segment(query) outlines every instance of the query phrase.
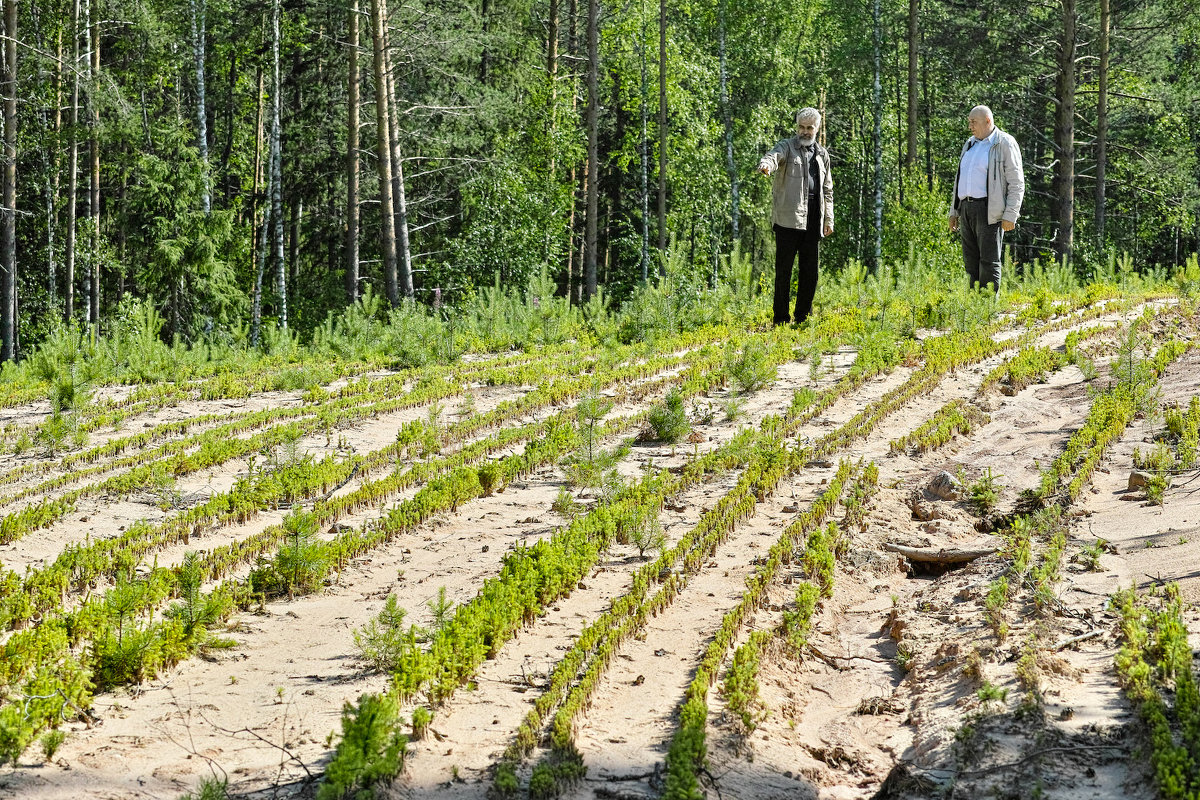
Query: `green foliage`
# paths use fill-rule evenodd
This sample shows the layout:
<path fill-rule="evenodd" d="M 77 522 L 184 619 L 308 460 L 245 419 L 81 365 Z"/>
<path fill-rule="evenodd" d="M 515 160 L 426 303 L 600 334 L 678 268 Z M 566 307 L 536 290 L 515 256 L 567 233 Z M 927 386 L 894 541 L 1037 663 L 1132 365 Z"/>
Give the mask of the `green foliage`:
<path fill-rule="evenodd" d="M 53 761 L 54 757 L 67 737 L 66 731 L 56 728 L 45 732 L 40 739 L 40 743 L 44 759 L 47 762 Z"/>
<path fill-rule="evenodd" d="M 764 715 L 759 706 L 759 687 L 757 676 L 762 649 L 768 635 L 763 632 L 755 632 L 747 643 L 735 651 L 733 659 L 722 688 L 722 692 L 730 710 L 741 722 L 743 731 L 748 735 L 753 732 Z"/>
<path fill-rule="evenodd" d="M 514 800 L 519 796 L 520 782 L 516 772 L 516 765 L 510 761 L 504 761 L 497 765 L 491 786 L 488 793 L 489 800 Z"/>
<path fill-rule="evenodd" d="M 563 517 L 569 520 L 573 520 L 580 513 L 583 508 L 582 504 L 578 503 L 569 490 L 565 486 L 560 488 L 551 506 L 551 510 Z"/>
<path fill-rule="evenodd" d="M 800 653 L 807 643 L 809 633 L 812 627 L 814 615 L 819 606 L 821 594 L 821 589 L 815 584 L 808 582 L 802 582 L 796 592 L 794 609 L 786 610 L 783 617 L 783 627 L 787 643 L 794 653 Z"/>
<path fill-rule="evenodd" d="M 167 610 L 166 617 L 180 621 L 184 637 L 195 648 L 232 646 L 232 641 L 214 637 L 210 632 L 210 628 L 229 614 L 231 608 L 227 597 L 219 594 L 203 595 L 202 590 L 205 574 L 201 554 L 188 550 L 177 572 L 177 579 L 179 602 Z"/>
<path fill-rule="evenodd" d="M 290 597 L 315 591 L 321 587 L 330 565 L 329 552 L 317 538 L 318 521 L 312 513 L 300 511 L 288 515 L 283 522 L 284 539 L 274 558 L 269 560 L 262 559 L 250 576 L 251 591 L 273 595 L 285 594 Z"/>
<path fill-rule="evenodd" d="M 407 738 L 401 733 L 396 700 L 390 695 L 365 694 L 361 697 L 357 705 L 345 704 L 342 715 L 342 736 L 327 767 L 317 793 L 318 800 L 341 800 L 345 798 L 368 800 L 376 796 L 376 788 L 388 784 L 403 771 Z"/>
<path fill-rule="evenodd" d="M 433 714 L 430 710 L 423 706 L 417 706 L 413 709 L 411 723 L 413 740 L 420 740 L 424 739 L 428 731 L 433 718 Z"/>
<path fill-rule="evenodd" d="M 229 800 L 227 780 L 215 777 L 207 777 L 201 779 L 195 791 L 186 793 L 180 797 L 180 800 Z"/>
<path fill-rule="evenodd" d="M 414 631 L 404 629 L 405 610 L 401 608 L 395 594 L 388 596 L 383 608 L 377 616 L 352 635 L 360 658 L 376 671 L 388 673 L 400 665 L 416 646 Z"/>
<path fill-rule="evenodd" d="M 496 491 L 500 484 L 501 474 L 501 469 L 499 464 L 494 461 L 489 461 L 479 467 L 478 474 L 481 487 L 485 496 L 490 496 Z"/>
<path fill-rule="evenodd" d="M 996 506 L 1001 489 L 990 467 L 986 467 L 978 479 L 970 484 L 967 488 L 967 492 L 972 504 L 979 513 L 985 515 L 989 514 Z"/>
<path fill-rule="evenodd" d="M 652 408 L 647 416 L 647 422 L 652 432 L 652 439 L 673 444 L 683 439 L 691 431 L 691 425 L 681 396 L 678 391 L 672 390 L 663 401 Z"/>
<path fill-rule="evenodd" d="M 726 349 L 725 372 L 735 389 L 742 394 L 749 394 L 757 391 L 774 381 L 776 376 L 776 370 L 764 345 L 756 339 L 747 339 L 740 342 L 730 342 Z"/>

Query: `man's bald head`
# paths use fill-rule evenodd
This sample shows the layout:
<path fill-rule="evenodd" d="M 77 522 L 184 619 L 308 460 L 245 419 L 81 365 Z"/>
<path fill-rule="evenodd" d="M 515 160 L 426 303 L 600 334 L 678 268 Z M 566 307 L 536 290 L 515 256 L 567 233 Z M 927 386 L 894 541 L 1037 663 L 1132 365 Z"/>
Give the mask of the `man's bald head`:
<path fill-rule="evenodd" d="M 994 119 L 992 111 L 988 106 L 982 105 L 977 105 L 969 111 L 968 120 L 968 125 L 972 135 L 981 140 L 985 138 L 991 134 L 994 128 Z"/>

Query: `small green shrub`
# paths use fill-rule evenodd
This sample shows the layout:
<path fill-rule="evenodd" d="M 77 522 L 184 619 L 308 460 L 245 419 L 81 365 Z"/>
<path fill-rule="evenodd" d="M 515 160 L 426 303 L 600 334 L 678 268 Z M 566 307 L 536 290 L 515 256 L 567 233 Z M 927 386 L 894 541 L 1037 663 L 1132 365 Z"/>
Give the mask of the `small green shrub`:
<path fill-rule="evenodd" d="M 317 539 L 318 521 L 312 512 L 297 512 L 288 515 L 283 522 L 285 538 L 273 560 L 260 559 L 259 564 L 251 573 L 250 580 L 252 591 L 270 596 L 306 594 L 318 590 L 322 585 L 330 565 L 329 555 L 323 543 Z"/>
<path fill-rule="evenodd" d="M 583 505 L 576 501 L 574 497 L 566 487 L 561 486 L 551 506 L 551 510 L 569 520 L 574 520 L 583 508 Z"/>
<path fill-rule="evenodd" d="M 400 608 L 396 595 L 389 595 L 383 608 L 377 616 L 353 634 L 359 657 L 377 671 L 386 673 L 390 672 L 403 661 L 405 657 L 417 645 L 412 631 L 405 631 L 403 624 L 406 616 L 406 609 Z"/>
<path fill-rule="evenodd" d="M 388 783 L 403 771 L 407 738 L 401 733 L 396 700 L 389 695 L 366 694 L 361 697 L 357 706 L 348 703 L 343 707 L 342 722 L 342 737 L 327 768 L 317 794 L 317 800 L 342 800 L 351 796 L 356 800 L 368 800 L 374 796 L 376 787 Z"/>
<path fill-rule="evenodd" d="M 48 762 L 52 761 L 58 750 L 65 740 L 67 735 L 65 731 L 55 728 L 45 732 L 40 739 L 40 743 L 45 761 Z"/>
<path fill-rule="evenodd" d="M 483 491 L 484 496 L 491 496 L 497 489 L 500 483 L 502 475 L 500 464 L 495 461 L 490 461 L 478 468 L 478 478 Z"/>
<path fill-rule="evenodd" d="M 179 800 L 229 800 L 227 780 L 214 777 L 202 778 L 195 792 L 190 792 L 181 796 Z"/>
<path fill-rule="evenodd" d="M 433 712 L 422 706 L 418 706 L 413 709 L 412 716 L 412 740 L 417 741 L 422 740 L 427 734 L 433 718 Z"/>
<path fill-rule="evenodd" d="M 691 428 L 681 395 L 673 389 L 665 398 L 664 402 L 653 407 L 647 416 L 647 423 L 652 436 L 653 440 L 665 442 L 673 444 L 681 440 L 690 432 Z"/>
<path fill-rule="evenodd" d="M 978 512 L 985 515 L 990 513 L 995 507 L 998 501 L 1001 488 L 998 484 L 996 478 L 1000 477 L 993 474 L 991 467 L 987 467 L 977 481 L 969 485 L 968 492 L 972 504 Z"/>
<path fill-rule="evenodd" d="M 777 373 L 765 344 L 755 339 L 748 339 L 739 344 L 731 342 L 726 349 L 725 364 L 725 372 L 735 389 L 742 394 L 749 394 L 765 387 L 774 381 Z"/>
<path fill-rule="evenodd" d="M 514 800 L 519 796 L 520 782 L 516 772 L 516 765 L 510 761 L 503 761 L 496 768 L 492 785 L 488 793 L 489 800 Z"/>

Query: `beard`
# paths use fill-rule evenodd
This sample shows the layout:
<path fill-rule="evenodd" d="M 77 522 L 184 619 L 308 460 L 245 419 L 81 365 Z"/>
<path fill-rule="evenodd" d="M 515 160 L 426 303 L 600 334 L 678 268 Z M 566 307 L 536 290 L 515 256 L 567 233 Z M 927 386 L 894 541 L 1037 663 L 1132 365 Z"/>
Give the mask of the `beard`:
<path fill-rule="evenodd" d="M 799 142 L 802 146 L 809 146 L 814 144 L 816 139 L 816 135 L 811 135 L 797 134 L 797 138 Z"/>

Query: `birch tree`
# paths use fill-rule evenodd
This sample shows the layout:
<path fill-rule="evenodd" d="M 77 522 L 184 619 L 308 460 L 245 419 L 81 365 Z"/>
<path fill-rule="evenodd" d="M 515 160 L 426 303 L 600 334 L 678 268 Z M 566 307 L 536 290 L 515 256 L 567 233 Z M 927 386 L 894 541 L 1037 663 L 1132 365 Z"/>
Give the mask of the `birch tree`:
<path fill-rule="evenodd" d="M 17 353 L 16 341 L 18 329 L 16 276 L 17 272 L 16 218 L 17 208 L 17 36 L 17 0 L 4 0 L 4 22 L 3 73 L 0 77 L 0 92 L 3 96 L 4 148 L 3 184 L 0 199 L 3 217 L 0 227 L 0 321 L 0 361 L 14 361 Z"/>

